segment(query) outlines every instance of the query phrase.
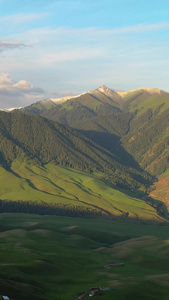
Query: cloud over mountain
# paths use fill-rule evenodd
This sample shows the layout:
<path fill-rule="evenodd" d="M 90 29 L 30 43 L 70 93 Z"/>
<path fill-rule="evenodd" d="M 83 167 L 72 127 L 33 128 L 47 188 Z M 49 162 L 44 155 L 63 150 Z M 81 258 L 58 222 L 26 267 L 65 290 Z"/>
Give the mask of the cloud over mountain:
<path fill-rule="evenodd" d="M 0 77 L 0 96 L 1 108 L 5 108 L 16 107 L 19 103 L 19 106 L 24 106 L 30 102 L 31 100 L 33 101 L 37 101 L 44 97 L 45 95 L 45 91 L 41 88 L 35 87 L 32 83 L 25 80 L 19 80 L 18 82 L 14 82 L 11 78 L 9 74 L 1 74 Z M 17 101 L 17 105 L 16 104 Z"/>

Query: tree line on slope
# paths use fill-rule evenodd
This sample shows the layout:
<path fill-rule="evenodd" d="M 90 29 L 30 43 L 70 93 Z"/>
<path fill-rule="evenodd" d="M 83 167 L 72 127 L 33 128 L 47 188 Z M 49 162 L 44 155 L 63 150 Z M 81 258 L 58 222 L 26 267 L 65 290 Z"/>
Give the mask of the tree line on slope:
<path fill-rule="evenodd" d="M 89 218 L 101 217 L 105 216 L 105 212 L 101 211 L 101 210 L 88 207 L 71 205 L 59 203 L 60 204 L 44 202 L 31 201 L 27 201 L 17 200 L 19 201 L 0 200 L 0 213 L 26 213 L 30 214 L 47 215 L 66 216 L 70 217 Z"/>
<path fill-rule="evenodd" d="M 150 109 L 144 113 L 137 118 L 132 121 L 130 131 L 127 135 L 122 138 L 122 142 L 125 149 L 131 154 L 132 154 L 142 167 L 144 169 L 150 172 L 155 175 L 158 175 L 164 172 L 169 166 L 169 134 L 168 136 L 169 130 L 169 108 L 159 114 L 153 114 L 153 111 Z"/>

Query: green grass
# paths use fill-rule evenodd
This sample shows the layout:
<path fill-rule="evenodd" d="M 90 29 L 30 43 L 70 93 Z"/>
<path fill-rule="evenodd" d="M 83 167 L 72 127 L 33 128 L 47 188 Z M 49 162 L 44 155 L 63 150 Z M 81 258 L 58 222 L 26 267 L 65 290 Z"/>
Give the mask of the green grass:
<path fill-rule="evenodd" d="M 30 299 L 43 300 L 51 299 L 56 300 L 76 300 L 78 294 L 90 288 L 100 286 L 105 287 L 109 287 L 110 291 L 104 292 L 101 298 L 106 300 L 115 299 L 117 300 L 134 299 L 134 294 L 137 299 L 167 299 L 169 296 L 169 258 L 168 226 L 132 224 L 119 222 L 93 220 L 50 216 L 42 216 L 22 214 L 0 214 L 0 286 L 1 294 L 7 295 L 13 300 L 26 300 Z M 113 262 L 123 262 L 124 266 L 105 270 L 104 265 Z M 94 299 L 101 299 L 97 295 Z"/>
<path fill-rule="evenodd" d="M 73 99 L 65 102 L 65 103 L 62 104 L 62 108 L 66 109 L 68 111 L 73 110 L 75 106 L 74 107 L 74 103 L 76 106 L 81 106 L 86 107 L 94 111 L 102 104 L 102 101 L 101 101 L 97 99 L 92 97 L 93 96 L 87 95 L 88 96 L 84 95 L 86 96 L 82 96 L 82 99 L 78 98 L 76 98 L 76 100 Z"/>
<path fill-rule="evenodd" d="M 141 102 L 138 106 L 138 109 L 140 113 L 142 113 L 146 111 L 150 108 L 151 108 L 154 112 L 156 108 L 157 109 L 158 106 L 164 103 L 163 107 L 160 110 L 160 112 L 163 112 L 168 106 L 168 99 L 164 97 L 155 96 L 151 96 L 147 98 L 146 97 L 145 101 Z"/>
<path fill-rule="evenodd" d="M 169 168 L 167 168 L 163 174 L 160 176 L 163 177 L 168 176 L 169 174 Z"/>
<path fill-rule="evenodd" d="M 27 165 L 16 160 L 12 165 L 12 173 L 0 167 L 0 178 L 1 182 L 0 191 L 0 199 L 5 200 L 10 200 L 15 201 L 19 200 L 32 201 L 41 201 L 74 205 L 89 207 L 98 209 L 116 216 L 121 216 L 127 212 L 131 218 L 135 218 L 152 220 L 156 220 L 160 219 L 155 210 L 144 201 L 132 196 L 132 194 L 126 194 L 107 183 L 100 178 L 100 179 L 95 175 L 91 175 L 70 169 L 56 166 L 51 163 L 43 167 L 32 165 L 33 164 Z"/>
<path fill-rule="evenodd" d="M 139 95 L 140 91 L 136 91 L 131 94 L 132 93 L 130 93 L 126 96 L 124 98 L 124 103 L 128 101 L 130 101 L 132 94 L 133 99 L 135 96 L 136 98 L 130 103 L 129 108 L 131 112 L 135 111 L 137 108 L 137 116 L 145 112 L 149 109 L 152 109 L 154 112 L 160 105 L 164 104 L 163 105 L 160 110 L 160 114 L 161 113 L 168 108 L 168 96 L 162 93 L 161 96 L 157 95 L 151 95 L 147 97 L 148 96 L 142 95 L 140 93 L 140 97 Z"/>
<path fill-rule="evenodd" d="M 99 107 L 99 106 L 103 104 L 102 100 L 100 100 L 91 96 L 89 93 L 86 98 L 86 96 L 81 99 L 78 99 L 78 103 L 92 110 L 92 111 L 96 111 Z"/>
<path fill-rule="evenodd" d="M 48 110 L 56 106 L 55 105 L 50 99 L 48 100 L 47 98 L 46 100 L 32 104 L 31 106 L 34 108 L 34 107 L 40 110 L 41 111 L 45 109 Z"/>

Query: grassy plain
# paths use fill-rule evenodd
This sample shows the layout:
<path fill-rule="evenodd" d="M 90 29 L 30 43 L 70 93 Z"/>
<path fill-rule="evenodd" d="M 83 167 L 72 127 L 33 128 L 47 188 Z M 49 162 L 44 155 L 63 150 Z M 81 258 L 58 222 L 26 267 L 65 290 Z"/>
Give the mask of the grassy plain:
<path fill-rule="evenodd" d="M 70 169 L 66 168 L 62 168 L 51 163 L 43 167 L 32 165 L 34 164 L 27 165 L 18 161 L 13 162 L 11 169 L 12 173 L 0 167 L 0 178 L 1 182 L 0 191 L 0 199 L 5 200 L 10 200 L 15 201 L 19 200 L 32 201 L 39 201 L 55 203 L 59 203 L 94 208 L 100 210 L 106 214 L 118 216 L 122 216 L 126 213 L 130 218 L 153 220 L 159 220 L 161 219 L 157 214 L 154 208 L 148 205 L 145 201 L 141 200 L 134 194 L 121 190 L 119 190 L 114 186 L 95 175 L 91 175 Z"/>
<path fill-rule="evenodd" d="M 46 300 L 50 299 L 57 300 L 75 300 L 82 292 L 95 287 L 107 287 L 111 290 L 103 292 L 101 299 L 106 300 L 114 299 L 118 300 L 135 299 L 168 299 L 169 295 L 169 241 L 168 226 L 150 225 L 143 225 L 136 223 L 129 223 L 115 222 L 108 220 L 95 220 L 50 216 L 42 216 L 22 214 L 0 214 L 0 294 L 8 295 L 11 300 Z M 124 266 L 105 269 L 104 266 L 111 263 L 120 263 L 124 263 Z M 101 296 L 95 296 L 97 300 Z M 90 298 L 87 295 L 86 300 Z"/>

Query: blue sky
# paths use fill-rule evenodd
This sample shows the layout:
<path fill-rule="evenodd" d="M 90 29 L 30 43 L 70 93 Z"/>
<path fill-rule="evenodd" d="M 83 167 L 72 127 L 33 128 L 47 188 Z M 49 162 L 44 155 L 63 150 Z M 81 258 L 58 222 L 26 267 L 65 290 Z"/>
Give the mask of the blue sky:
<path fill-rule="evenodd" d="M 141 87 L 159 88 L 169 92 L 169 1 L 145 0 L 134 1 L 130 0 L 58 0 L 49 0 L 45 2 L 41 0 L 28 1 L 10 0 L 0 0 L 0 108 L 25 106 L 29 104 L 49 97 L 54 98 L 81 93 L 98 87 L 103 84 L 113 89 L 128 90 Z"/>

